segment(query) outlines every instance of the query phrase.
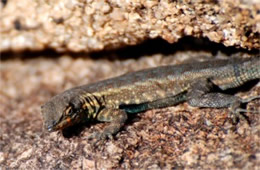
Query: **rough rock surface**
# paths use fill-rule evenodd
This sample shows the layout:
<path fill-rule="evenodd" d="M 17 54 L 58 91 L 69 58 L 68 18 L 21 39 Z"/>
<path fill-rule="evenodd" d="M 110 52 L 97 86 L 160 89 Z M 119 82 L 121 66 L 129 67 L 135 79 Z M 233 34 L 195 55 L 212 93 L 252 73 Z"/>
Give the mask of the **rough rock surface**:
<path fill-rule="evenodd" d="M 204 60 L 211 59 L 211 52 L 195 51 L 182 51 L 176 52 L 171 55 L 167 54 L 166 49 L 164 55 L 155 53 L 148 56 L 124 59 L 126 54 L 137 56 L 129 51 L 142 51 L 143 47 L 120 53 L 119 59 L 103 57 L 96 57 L 90 58 L 84 54 L 78 54 L 78 56 L 65 55 L 58 57 L 45 54 L 36 54 L 37 58 L 31 55 L 26 54 L 21 57 L 9 56 L 1 62 L 0 75 L 0 169 L 102 169 L 171 169 L 175 168 L 198 169 L 257 169 L 260 165 L 260 114 L 246 113 L 250 122 L 249 126 L 245 120 L 234 126 L 228 118 L 228 109 L 201 109 L 190 107 L 185 103 L 172 107 L 148 111 L 132 116 L 122 130 L 116 135 L 114 140 L 110 140 L 93 148 L 85 138 L 91 133 L 104 127 L 105 123 L 98 123 L 91 126 L 87 125 L 71 128 L 66 131 L 49 133 L 43 130 L 40 107 L 45 102 L 52 96 L 68 88 L 119 75 L 131 71 L 160 65 L 177 64 L 194 60 Z M 260 95 L 260 89 L 259 85 L 238 94 L 242 97 Z M 256 100 L 247 104 L 247 109 L 253 110 L 260 109 L 260 101 Z M 179 46 L 169 46 L 173 49 L 180 48 Z"/>
<path fill-rule="evenodd" d="M 57 51 L 83 51 L 88 52 L 137 44 L 145 40 L 159 37 L 167 41 L 172 43 L 177 41 L 184 36 L 205 37 L 215 42 L 220 42 L 227 46 L 232 46 L 241 47 L 247 49 L 256 49 L 260 48 L 260 13 L 259 15 L 260 5 L 259 0 L 198 0 L 170 1 L 166 0 L 158 1 L 149 1 L 137 0 L 123 1 L 113 0 L 109 1 L 101 0 L 67 0 L 45 1 L 41 0 L 37 1 L 33 0 L 2 0 L 0 4 L 0 30 L 1 36 L 0 47 L 0 51 L 9 51 L 34 50 L 53 49 Z"/>
<path fill-rule="evenodd" d="M 40 106 L 54 95 L 72 87 L 116 76 L 128 72 L 161 65 L 176 64 L 198 60 L 206 60 L 226 54 L 230 57 L 233 54 L 241 56 L 252 55 L 254 51 L 248 52 L 247 49 L 255 49 L 259 55 L 260 43 L 259 35 L 260 31 L 260 3 L 256 0 L 218 0 L 150 1 L 132 0 L 128 1 L 60 0 L 53 1 L 39 0 L 1 0 L 0 5 L 0 51 L 5 53 L 1 56 L 0 71 L 0 170 L 5 169 L 171 169 L 175 168 L 198 169 L 260 169 L 260 114 L 245 113 L 250 123 L 242 120 L 234 126 L 228 118 L 228 109 L 201 109 L 190 107 L 185 103 L 172 107 L 148 111 L 131 116 L 124 128 L 113 139 L 94 147 L 84 138 L 93 132 L 104 127 L 104 123 L 80 125 L 61 132 L 48 133 L 43 129 Z M 244 97 L 260 95 L 260 84 L 249 89 L 245 87 L 240 88 L 237 95 Z M 248 110 L 260 110 L 260 101 L 256 100 L 247 105 Z M 209 42 L 203 43 L 205 39 L 196 39 L 194 44 L 191 37 L 205 37 L 220 44 Z M 140 44 L 143 40 L 158 38 L 136 46 L 121 49 L 117 47 Z M 24 50 L 40 51 L 35 53 L 11 53 Z M 72 53 L 81 51 L 86 52 L 101 51 L 100 53 Z M 172 43 L 176 42 L 181 38 L 179 42 L 171 45 L 161 39 Z M 110 48 L 118 49 L 113 51 L 103 51 Z M 58 54 L 57 51 L 64 51 L 69 53 Z M 237 49 L 233 47 L 241 47 L 245 49 Z"/>

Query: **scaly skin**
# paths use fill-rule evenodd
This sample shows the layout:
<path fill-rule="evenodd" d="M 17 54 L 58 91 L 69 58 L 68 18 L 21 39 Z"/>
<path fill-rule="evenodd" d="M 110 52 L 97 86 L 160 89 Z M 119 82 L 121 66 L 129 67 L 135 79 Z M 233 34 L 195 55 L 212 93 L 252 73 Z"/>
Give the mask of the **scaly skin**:
<path fill-rule="evenodd" d="M 196 107 L 212 107 L 214 108 L 229 107 L 233 113 L 238 113 L 240 104 L 244 101 L 235 96 L 222 93 L 227 89 L 238 87 L 248 81 L 256 79 L 260 79 L 260 58 L 256 57 L 251 59 L 240 59 L 218 60 L 171 66 L 165 66 L 143 70 L 136 72 L 126 74 L 121 76 L 91 84 L 73 88 L 55 96 L 49 101 L 42 106 L 42 112 L 46 128 L 50 131 L 59 130 L 77 123 L 84 122 L 92 119 L 104 122 L 111 122 L 102 132 L 98 132 L 90 136 L 89 138 L 104 139 L 117 133 L 124 124 L 127 119 L 127 114 L 141 112 L 149 109 L 165 107 L 175 105 L 181 102 L 187 101 L 189 105 Z M 222 92 L 212 92 L 215 86 L 222 90 Z"/>

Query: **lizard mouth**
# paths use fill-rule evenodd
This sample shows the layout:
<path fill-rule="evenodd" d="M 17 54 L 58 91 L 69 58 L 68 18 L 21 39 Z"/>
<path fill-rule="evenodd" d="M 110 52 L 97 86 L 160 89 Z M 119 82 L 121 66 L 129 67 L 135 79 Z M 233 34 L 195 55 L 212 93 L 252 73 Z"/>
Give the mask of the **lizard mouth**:
<path fill-rule="evenodd" d="M 45 124 L 47 125 L 46 126 L 47 131 L 52 132 L 58 130 L 57 126 L 58 124 L 58 122 L 54 121 L 50 123 Z"/>
<path fill-rule="evenodd" d="M 57 130 L 61 130 L 72 125 L 73 123 L 73 119 L 69 117 L 68 117 L 66 118 L 65 118 L 57 122 L 52 122 L 51 124 L 47 125 L 46 129 L 50 132 L 57 131 Z"/>

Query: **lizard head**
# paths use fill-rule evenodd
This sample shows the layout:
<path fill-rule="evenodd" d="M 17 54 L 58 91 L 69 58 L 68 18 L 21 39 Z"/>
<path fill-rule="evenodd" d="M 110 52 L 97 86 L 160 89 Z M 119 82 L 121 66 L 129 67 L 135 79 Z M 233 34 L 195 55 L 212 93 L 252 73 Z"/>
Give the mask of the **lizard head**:
<path fill-rule="evenodd" d="M 50 131 L 60 130 L 79 122 L 81 116 L 83 111 L 81 102 L 78 99 L 79 94 L 81 93 L 81 89 L 71 89 L 55 96 L 43 105 L 41 107 L 42 116 L 44 121 L 44 125 L 47 130 Z"/>

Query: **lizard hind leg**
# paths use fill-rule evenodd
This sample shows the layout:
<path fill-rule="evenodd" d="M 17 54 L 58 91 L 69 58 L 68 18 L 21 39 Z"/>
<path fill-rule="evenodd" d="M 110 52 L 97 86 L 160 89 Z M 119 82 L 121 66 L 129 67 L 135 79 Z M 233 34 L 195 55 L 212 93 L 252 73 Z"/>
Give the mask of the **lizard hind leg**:
<path fill-rule="evenodd" d="M 233 95 L 226 94 L 219 92 L 215 92 L 213 91 L 214 87 L 214 84 L 208 79 L 199 79 L 191 84 L 191 87 L 187 94 L 187 101 L 190 106 L 199 107 L 218 108 L 228 107 L 234 103 L 240 103 L 240 98 L 237 97 Z"/>
<path fill-rule="evenodd" d="M 100 121 L 105 122 L 109 122 L 110 124 L 105 127 L 103 131 L 99 132 L 96 132 L 89 136 L 88 139 L 96 139 L 97 141 L 102 140 L 104 140 L 108 138 L 113 138 L 113 134 L 114 136 L 120 129 L 124 124 L 127 119 L 127 113 L 123 110 L 119 109 L 105 108 L 99 112 L 97 116 L 97 120 Z"/>
<path fill-rule="evenodd" d="M 237 118 L 244 119 L 245 119 L 245 116 L 240 113 L 245 112 L 254 112 L 259 113 L 260 111 L 250 111 L 240 108 L 241 104 L 250 102 L 251 101 L 260 98 L 260 96 L 257 96 L 246 99 L 242 99 L 236 96 L 222 93 L 218 92 L 212 92 L 214 85 L 211 81 L 207 79 L 202 79 L 204 80 L 199 80 L 191 84 L 191 89 L 187 94 L 187 101 L 190 106 L 199 107 L 217 108 L 221 108 L 228 107 L 230 111 L 231 117 L 234 123 L 237 122 Z"/>

